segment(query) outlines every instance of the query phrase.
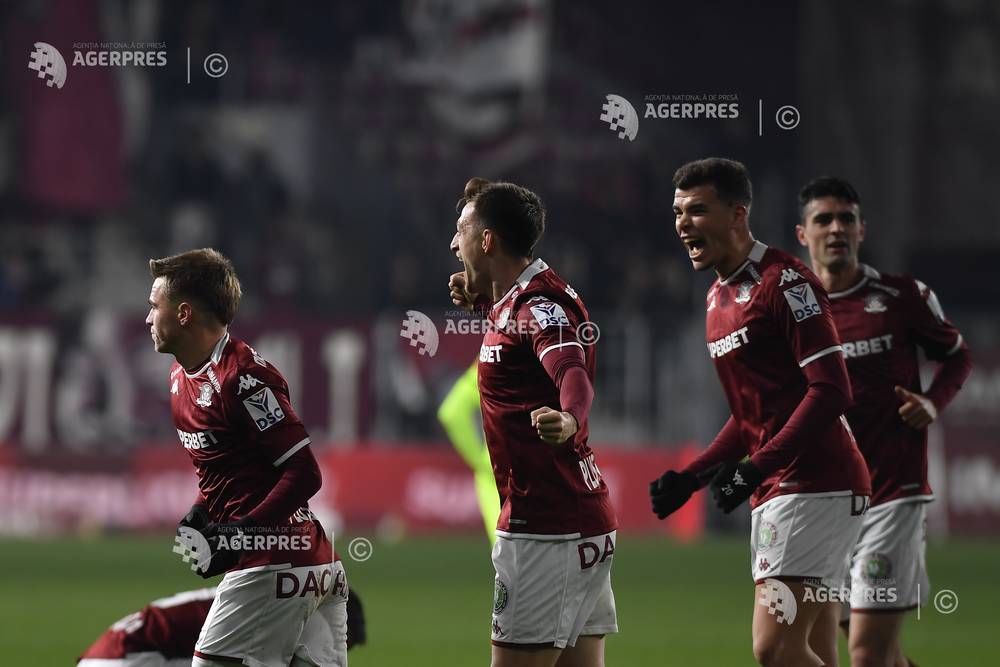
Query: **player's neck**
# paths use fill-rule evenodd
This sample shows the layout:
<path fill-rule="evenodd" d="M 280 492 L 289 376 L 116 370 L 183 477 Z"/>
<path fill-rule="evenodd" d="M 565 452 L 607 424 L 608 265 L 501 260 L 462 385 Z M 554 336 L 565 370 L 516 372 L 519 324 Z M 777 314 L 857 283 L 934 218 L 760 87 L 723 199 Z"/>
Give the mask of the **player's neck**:
<path fill-rule="evenodd" d="M 517 258 L 519 259 L 499 260 L 494 264 L 491 279 L 494 303 L 504 297 L 527 266 L 531 264 L 532 260 L 527 258 Z"/>
<path fill-rule="evenodd" d="M 733 252 L 724 260 L 715 266 L 718 277 L 723 280 L 732 275 L 743 263 L 747 259 L 755 244 L 755 240 L 749 233 L 745 238 L 741 238 L 736 241 L 733 246 Z"/>
<path fill-rule="evenodd" d="M 214 328 L 204 329 L 197 332 L 192 332 L 191 340 L 186 342 L 182 349 L 178 349 L 174 355 L 176 360 L 185 370 L 190 371 L 196 370 L 210 358 L 215 347 L 219 341 L 226 333 L 226 328 Z"/>
<path fill-rule="evenodd" d="M 824 289 L 829 293 L 835 293 L 844 291 L 855 285 L 861 278 L 862 271 L 858 262 L 854 261 L 837 269 L 833 269 L 814 263 L 815 272 L 823 285 Z"/>

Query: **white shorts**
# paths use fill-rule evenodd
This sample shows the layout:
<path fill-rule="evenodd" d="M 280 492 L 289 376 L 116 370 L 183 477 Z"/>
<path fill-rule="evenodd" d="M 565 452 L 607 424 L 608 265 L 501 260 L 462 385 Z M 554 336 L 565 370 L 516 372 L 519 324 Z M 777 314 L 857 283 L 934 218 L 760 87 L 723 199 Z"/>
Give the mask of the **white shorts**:
<path fill-rule="evenodd" d="M 580 635 L 604 635 L 618 632 L 615 603 L 610 577 L 616 538 L 616 530 L 606 534 L 592 537 L 553 541 L 498 537 L 491 555 L 496 570 L 494 604 L 492 620 L 492 642 L 498 646 L 552 646 L 558 648 L 574 645 Z"/>
<path fill-rule="evenodd" d="M 852 554 L 850 572 L 847 584 L 850 589 L 850 606 L 852 611 L 881 610 L 905 610 L 925 605 L 928 599 L 929 585 L 926 568 L 925 550 L 926 542 L 926 503 L 919 501 L 897 502 L 872 507 L 863 518 L 861 534 Z"/>
<path fill-rule="evenodd" d="M 142 652 L 127 654 L 125 658 L 86 658 L 77 662 L 76 667 L 191 667 L 191 658 L 168 659 L 158 652 Z"/>
<path fill-rule="evenodd" d="M 195 655 L 209 661 L 215 658 L 241 659 L 248 667 L 287 667 L 294 657 L 320 667 L 342 667 L 346 665 L 346 606 L 348 588 L 343 565 L 337 561 L 331 564 L 279 569 L 238 571 L 227 573 L 220 583 L 195 647 Z"/>
<path fill-rule="evenodd" d="M 755 508 L 751 515 L 751 566 L 753 579 L 757 584 L 768 578 L 791 580 L 803 580 L 810 584 L 840 591 L 849 566 L 849 559 L 862 527 L 862 514 L 867 506 L 867 497 L 847 495 L 791 494 L 776 497 Z"/>

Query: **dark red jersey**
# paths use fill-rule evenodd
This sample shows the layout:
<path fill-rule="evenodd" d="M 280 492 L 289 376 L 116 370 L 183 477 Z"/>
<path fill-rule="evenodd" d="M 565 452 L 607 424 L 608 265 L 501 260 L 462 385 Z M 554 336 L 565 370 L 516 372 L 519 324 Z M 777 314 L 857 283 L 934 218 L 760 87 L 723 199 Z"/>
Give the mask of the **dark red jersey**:
<path fill-rule="evenodd" d="M 191 658 L 201 629 L 215 596 L 215 587 L 180 593 L 154 601 L 139 611 L 128 615 L 113 624 L 90 646 L 80 659 L 126 659 L 130 654 L 143 653 L 158 653 L 167 659 Z"/>
<path fill-rule="evenodd" d="M 828 355 L 836 355 L 843 370 L 840 342 L 834 326 L 827 296 L 816 276 L 794 257 L 756 241 L 746 261 L 725 280 L 717 279 L 708 292 L 706 326 L 708 350 L 720 379 L 745 451 L 753 457 L 767 457 L 769 441 L 782 429 L 805 395 L 809 384 L 802 368 Z M 796 446 L 787 464 L 770 473 L 751 498 L 752 507 L 784 494 L 870 494 L 870 484 L 865 464 L 843 416 Z M 845 395 L 850 392 L 845 372 L 841 371 Z"/>
<path fill-rule="evenodd" d="M 844 354 L 853 389 L 854 401 L 847 417 L 870 471 L 873 489 L 872 504 L 901 499 L 926 500 L 933 498 L 927 477 L 927 432 L 907 426 L 898 413 L 901 403 L 894 390 L 897 385 L 916 393 L 922 393 L 919 369 L 918 348 L 922 348 L 928 358 L 939 362 L 960 364 L 955 391 L 969 373 L 968 350 L 959 331 L 946 319 L 936 296 L 926 285 L 909 277 L 882 274 L 862 264 L 862 278 L 850 289 L 829 294 L 835 323 L 843 343 Z M 947 398 L 928 393 L 939 409 L 955 394 L 946 388 Z"/>
<path fill-rule="evenodd" d="M 529 413 L 542 406 L 560 410 L 560 391 L 542 363 L 550 366 L 564 358 L 582 360 L 592 383 L 596 358 L 587 311 L 579 296 L 539 258 L 524 270 L 506 295 L 495 303 L 489 313 L 490 325 L 481 347 L 478 371 L 484 432 L 492 460 L 505 462 L 509 469 L 497 472 L 498 487 L 507 492 L 498 523 L 498 535 L 540 539 L 598 535 L 615 529 L 616 523 L 607 488 L 588 443 L 589 424 L 585 417 L 572 440 L 556 446 L 541 441 Z"/>
<path fill-rule="evenodd" d="M 227 333 L 218 343 L 208 361 L 194 373 L 189 373 L 175 363 L 170 374 L 171 410 L 179 438 L 195 465 L 200 493 L 205 499 L 211 522 L 224 523 L 244 517 L 267 496 L 281 477 L 280 465 L 310 442 L 307 432 L 290 404 L 287 385 L 281 374 L 244 342 L 233 338 Z M 297 538 L 294 548 L 245 551 L 236 569 L 289 563 L 293 566 L 316 565 L 331 562 L 331 545 L 322 528 L 307 506 L 303 506 L 278 528 Z"/>

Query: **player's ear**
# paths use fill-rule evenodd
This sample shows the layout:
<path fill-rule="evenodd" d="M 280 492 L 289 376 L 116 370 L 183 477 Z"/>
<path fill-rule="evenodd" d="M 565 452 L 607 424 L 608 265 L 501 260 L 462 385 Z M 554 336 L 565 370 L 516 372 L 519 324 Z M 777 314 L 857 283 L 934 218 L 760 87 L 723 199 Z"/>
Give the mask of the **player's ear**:
<path fill-rule="evenodd" d="M 177 306 L 177 318 L 179 323 L 183 326 L 190 324 L 193 319 L 193 310 L 189 302 L 180 302 Z"/>
<path fill-rule="evenodd" d="M 487 228 L 483 228 L 482 231 L 481 246 L 484 254 L 489 254 L 494 248 L 497 241 L 496 237 L 491 229 Z"/>
<path fill-rule="evenodd" d="M 796 224 L 796 236 L 801 246 L 807 246 L 805 234 L 805 227 L 801 224 Z"/>
<path fill-rule="evenodd" d="M 858 236 L 859 242 L 864 240 L 866 231 L 866 223 L 864 218 L 860 218 L 860 220 L 858 232 Z"/>

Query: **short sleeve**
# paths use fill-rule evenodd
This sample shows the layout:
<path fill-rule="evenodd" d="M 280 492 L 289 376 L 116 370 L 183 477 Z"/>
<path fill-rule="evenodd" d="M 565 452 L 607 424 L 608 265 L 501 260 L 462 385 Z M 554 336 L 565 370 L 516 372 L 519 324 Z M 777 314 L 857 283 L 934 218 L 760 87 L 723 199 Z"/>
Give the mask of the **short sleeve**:
<path fill-rule="evenodd" d="M 263 451 L 264 457 L 278 467 L 310 442 L 307 432 L 291 405 L 287 384 L 280 372 L 268 363 L 260 361 L 240 367 L 238 374 L 230 380 L 231 387 L 226 387 L 227 398 L 231 403 L 229 413 L 242 428 L 249 443 Z"/>
<path fill-rule="evenodd" d="M 535 297 L 523 303 L 518 309 L 517 315 L 520 332 L 523 340 L 529 341 L 536 357 L 540 360 L 557 351 L 566 352 L 578 350 L 581 359 L 584 355 L 583 346 L 577 337 L 577 329 L 580 323 L 579 318 L 574 310 L 546 297 Z"/>
<path fill-rule="evenodd" d="M 964 342 L 960 332 L 946 317 L 936 294 L 926 284 L 914 279 L 913 292 L 909 301 L 911 308 L 912 335 L 916 343 L 923 348 L 929 359 L 940 361 L 960 350 Z"/>
<path fill-rule="evenodd" d="M 770 276 L 769 288 L 772 292 L 770 302 L 777 327 L 791 346 L 796 361 L 801 368 L 826 355 L 834 353 L 841 354 L 842 348 L 835 326 L 827 293 L 819 283 L 808 279 L 793 270 L 797 278 L 780 285 L 776 276 Z"/>

